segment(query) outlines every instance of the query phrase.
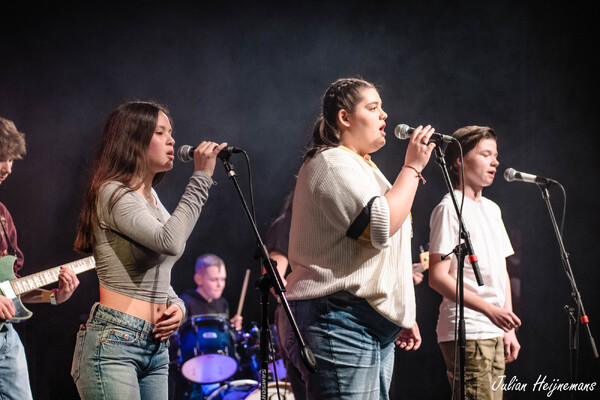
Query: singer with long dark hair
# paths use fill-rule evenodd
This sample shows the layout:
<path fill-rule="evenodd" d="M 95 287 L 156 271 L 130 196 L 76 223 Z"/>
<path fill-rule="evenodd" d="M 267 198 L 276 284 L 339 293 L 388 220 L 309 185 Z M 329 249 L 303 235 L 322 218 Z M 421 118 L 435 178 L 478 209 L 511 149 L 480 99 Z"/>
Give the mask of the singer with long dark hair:
<path fill-rule="evenodd" d="M 303 338 L 315 354 L 317 373 L 310 373 L 301 361 L 299 348 L 285 315 L 280 312 L 279 325 L 287 355 L 302 373 L 308 399 L 387 399 L 394 362 L 395 343 L 407 350 L 419 348 L 421 339 L 416 321 L 414 288 L 412 278 L 410 210 L 421 178 L 421 172 L 429 160 L 434 144 L 427 144 L 434 131 L 430 126 L 417 128 L 410 138 L 403 165 L 392 186 L 369 157 L 386 144 L 385 121 L 386 117 L 377 88 L 366 80 L 350 78 L 336 80 L 324 93 L 322 114 L 316 122 L 310 147 L 297 178 L 294 197 L 289 248 L 289 255 L 292 271 L 287 279 L 287 297 Z"/>
<path fill-rule="evenodd" d="M 92 306 L 89 319 L 78 333 L 71 374 L 82 399 L 168 399 L 168 337 L 178 329 L 185 312 L 184 306 L 170 285 L 171 268 L 179 257 L 207 199 L 217 155 L 226 145 L 204 141 L 194 151 L 194 171 L 175 210 L 170 215 L 162 204 L 153 188 L 173 166 L 174 144 L 171 119 L 165 107 L 149 102 L 130 102 L 120 106 L 108 117 L 92 167 L 91 176 L 80 215 L 74 248 L 79 252 L 94 252 L 100 288 L 100 300 Z"/>

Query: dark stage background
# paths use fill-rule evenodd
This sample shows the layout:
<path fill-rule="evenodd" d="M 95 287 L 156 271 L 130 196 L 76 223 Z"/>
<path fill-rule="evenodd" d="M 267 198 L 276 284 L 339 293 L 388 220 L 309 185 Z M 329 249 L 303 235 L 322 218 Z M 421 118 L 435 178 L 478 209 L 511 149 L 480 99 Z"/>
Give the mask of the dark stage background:
<path fill-rule="evenodd" d="M 403 163 L 406 144 L 393 138 L 393 127 L 402 122 L 413 126 L 430 123 L 446 134 L 468 124 L 490 125 L 498 131 L 501 166 L 497 180 L 484 194 L 498 202 L 518 253 L 511 268 L 520 280 L 520 292 L 515 292 L 515 310 L 524 323 L 517 336 L 523 346 L 518 361 L 508 366 L 507 375 L 527 384 L 525 392 L 507 391 L 506 399 L 547 398 L 547 391 L 532 391 L 538 377 L 565 382 L 569 379 L 568 320 L 562 306 L 573 303 L 547 210 L 536 185 L 504 182 L 500 174 L 508 167 L 553 178 L 564 184 L 568 198 L 564 239 L 595 337 L 600 338 L 599 273 L 597 255 L 599 240 L 596 98 L 598 87 L 597 27 L 592 7 L 580 2 L 469 1 L 377 2 L 212 2 L 77 2 L 67 3 L 22 1 L 19 5 L 3 6 L 0 28 L 0 113 L 27 134 L 28 152 L 25 160 L 15 162 L 13 175 L 0 188 L 0 199 L 14 215 L 26 261 L 23 274 L 29 274 L 80 258 L 71 248 L 91 155 L 108 113 L 124 100 L 149 99 L 168 105 L 172 113 L 177 144 L 196 144 L 207 138 L 243 148 L 250 154 L 259 231 L 264 235 L 292 187 L 324 90 L 338 77 L 359 75 L 379 85 L 388 115 L 388 144 L 373 157 L 392 182 Z M 95 272 L 79 275 L 81 285 L 70 301 L 62 306 L 31 305 L 34 317 L 18 327 L 27 352 L 35 399 L 77 399 L 77 394 L 69 373 L 76 330 L 98 294 Z M 258 267 L 253 257 L 255 241 L 233 186 L 218 163 L 214 178 L 218 181 L 181 258 L 173 270 L 172 284 L 179 293 L 192 286 L 194 257 L 208 251 L 224 257 L 229 273 L 225 296 L 236 309 L 245 268 L 253 268 L 252 281 L 258 277 Z M 434 331 L 440 297 L 424 283 L 417 287 L 418 320 L 425 343 L 418 352 L 398 352 L 392 390 L 392 399 L 449 399 L 449 389 Z M 434 160 L 424 171 L 428 183 L 420 188 L 413 208 L 415 261 L 418 246 L 427 244 L 429 213 L 447 190 Z M 156 190 L 169 210 L 175 207 L 193 167 L 177 163 Z M 582 335 L 578 382 L 598 382 L 600 375 L 599 360 L 593 360 L 586 337 Z M 249 289 L 243 314 L 246 327 L 259 318 L 258 291 Z M 236 154 L 233 159 L 243 191 L 248 194 L 248 174 L 244 159 Z M 562 195 L 554 186 L 550 192 L 557 217 L 562 215 Z M 591 394 L 578 394 L 578 398 L 597 398 L 600 387 Z M 569 398 L 568 394 L 554 392 L 550 398 Z"/>

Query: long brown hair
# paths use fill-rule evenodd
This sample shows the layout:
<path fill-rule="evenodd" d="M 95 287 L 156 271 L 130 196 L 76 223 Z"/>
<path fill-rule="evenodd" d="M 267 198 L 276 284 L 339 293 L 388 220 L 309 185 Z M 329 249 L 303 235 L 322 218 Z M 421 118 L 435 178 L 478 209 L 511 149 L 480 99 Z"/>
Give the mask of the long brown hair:
<path fill-rule="evenodd" d="M 362 99 L 361 90 L 365 88 L 375 88 L 375 86 L 371 83 L 359 78 L 343 78 L 337 80 L 328 88 L 323 97 L 323 106 L 321 115 L 316 120 L 312 135 L 312 139 L 304 156 L 305 159 L 313 157 L 320 152 L 326 149 L 339 146 L 340 141 L 340 132 L 337 126 L 337 116 L 339 111 L 343 109 L 350 113 L 354 112 L 355 107 Z"/>
<path fill-rule="evenodd" d="M 76 238 L 74 244 L 75 251 L 90 253 L 95 241 L 94 231 L 98 223 L 97 210 L 97 204 L 98 191 L 103 184 L 109 181 L 116 181 L 121 183 L 126 190 L 121 192 L 120 196 L 113 195 L 109 202 L 109 209 L 126 193 L 138 189 L 141 184 L 141 179 L 135 179 L 146 175 L 148 164 L 148 148 L 156 127 L 158 115 L 161 110 L 171 120 L 166 107 L 150 102 L 135 101 L 123 104 L 110 114 L 107 121 L 100 139 L 100 143 L 93 161 L 89 185 L 86 191 L 83 205 L 79 218 Z M 157 184 L 164 176 L 164 172 L 154 174 L 152 185 Z"/>

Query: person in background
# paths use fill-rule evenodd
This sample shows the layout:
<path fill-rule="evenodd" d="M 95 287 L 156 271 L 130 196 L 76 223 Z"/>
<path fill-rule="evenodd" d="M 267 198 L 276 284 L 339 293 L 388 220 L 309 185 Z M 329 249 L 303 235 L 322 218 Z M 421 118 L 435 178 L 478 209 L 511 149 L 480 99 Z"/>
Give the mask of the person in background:
<path fill-rule="evenodd" d="M 293 191 L 286 196 L 283 208 L 279 216 L 270 225 L 265 238 L 265 245 L 269 253 L 269 257 L 276 262 L 276 268 L 284 286 L 286 285 L 286 277 L 291 271 L 288 258 L 289 236 L 292 215 Z M 285 355 L 285 351 L 282 346 L 283 340 L 280 334 L 280 330 L 276 328 L 276 340 L 279 353 L 283 360 L 285 366 L 286 378 L 290 382 L 295 400 L 303 400 L 306 398 L 305 389 L 305 385 L 300 372 L 289 360 Z M 284 314 L 278 297 L 276 301 L 277 306 L 274 312 L 275 327 L 279 319 L 279 314 Z"/>
<path fill-rule="evenodd" d="M 228 331 L 232 343 L 237 340 L 237 336 L 232 330 L 240 332 L 242 328 L 243 318 L 240 314 L 230 318 L 229 302 L 222 296 L 226 281 L 226 269 L 224 261 L 217 255 L 208 253 L 200 256 L 196 259 L 195 266 L 194 280 L 196 287 L 185 291 L 180 297 L 184 303 L 186 311 L 186 316 L 179 330 L 176 342 L 180 342 L 189 334 L 193 332 L 190 320 L 198 316 L 222 317 L 229 321 L 233 329 Z M 181 356 L 189 349 L 179 347 L 182 343 L 176 343 L 171 350 L 171 367 L 169 371 L 170 398 L 175 399 L 188 398 L 192 400 L 205 398 L 216 389 L 220 387 L 220 383 L 210 384 L 200 384 L 189 381 L 181 374 Z M 194 343 L 198 346 L 202 343 Z M 190 345 L 186 340 L 185 344 Z"/>
<path fill-rule="evenodd" d="M 187 312 L 187 316 L 186 320 L 195 315 L 204 315 L 206 314 L 221 315 L 228 319 L 238 332 L 242 329 L 243 317 L 240 315 L 235 315 L 229 319 L 230 314 L 228 301 L 222 296 L 226 281 L 226 270 L 224 262 L 221 258 L 213 254 L 205 254 L 198 257 L 195 264 L 194 282 L 198 286 L 194 289 L 189 289 L 180 296 L 184 302 Z"/>

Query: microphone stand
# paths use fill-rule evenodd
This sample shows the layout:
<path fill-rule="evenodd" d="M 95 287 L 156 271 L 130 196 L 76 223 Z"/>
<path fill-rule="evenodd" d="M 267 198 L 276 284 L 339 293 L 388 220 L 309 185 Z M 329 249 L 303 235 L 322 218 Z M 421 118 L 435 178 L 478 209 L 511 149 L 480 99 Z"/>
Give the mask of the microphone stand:
<path fill-rule="evenodd" d="M 445 256 L 442 256 L 442 260 L 453 253 L 456 254 L 458 262 L 457 273 L 457 283 L 458 291 L 457 300 L 459 309 L 458 330 L 459 361 L 460 371 L 460 399 L 466 399 L 465 388 L 465 371 L 466 349 L 466 333 L 464 315 L 464 258 L 468 256 L 475 275 L 476 280 L 479 286 L 483 286 L 483 280 L 480 273 L 477 258 L 474 252 L 469 233 L 466 230 L 447 168 L 444 156 L 448 143 L 444 141 L 440 146 L 438 142 L 434 150 L 436 160 L 441 169 L 459 221 L 459 236 L 463 241 L 459 243 L 452 252 Z"/>
<path fill-rule="evenodd" d="M 545 183 L 536 183 L 540 189 L 543 198 L 547 206 L 549 214 L 559 246 L 562 264 L 568 279 L 571 286 L 571 295 L 575 303 L 575 307 L 564 306 L 569 316 L 569 338 L 571 383 L 575 382 L 577 375 L 575 362 L 579 348 L 578 343 L 579 329 L 580 323 L 583 326 L 589 340 L 594 358 L 599 358 L 598 351 L 589 326 L 589 317 L 586 315 L 581 296 L 578 290 L 569 260 L 568 254 L 564 246 L 563 239 L 557 224 L 550 200 L 550 196 L 548 188 L 553 181 Z"/>
<path fill-rule="evenodd" d="M 285 289 L 282 283 L 280 275 L 274 266 L 275 261 L 270 259 L 268 255 L 268 251 L 259 233 L 254 219 L 248 207 L 236 178 L 236 174 L 233 165 L 229 160 L 231 154 L 219 154 L 218 156 L 222 161 L 228 176 L 231 179 L 238 194 L 247 217 L 252 228 L 258 244 L 257 253 L 266 272 L 258 281 L 256 286 L 261 290 L 261 328 L 259 344 L 260 364 L 260 380 L 261 400 L 268 400 L 268 374 L 269 350 L 268 341 L 269 335 L 268 308 L 269 288 L 273 287 L 276 295 L 280 298 L 282 306 L 288 318 L 294 333 L 302 350 L 301 353 L 303 361 L 306 367 L 312 372 L 316 372 L 316 362 L 313 353 L 305 343 L 301 335 L 284 293 Z"/>

